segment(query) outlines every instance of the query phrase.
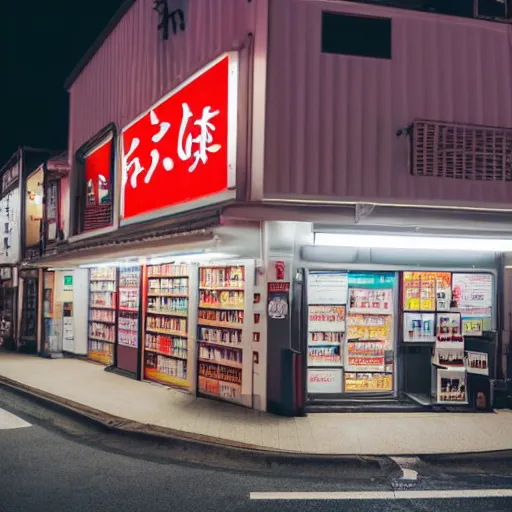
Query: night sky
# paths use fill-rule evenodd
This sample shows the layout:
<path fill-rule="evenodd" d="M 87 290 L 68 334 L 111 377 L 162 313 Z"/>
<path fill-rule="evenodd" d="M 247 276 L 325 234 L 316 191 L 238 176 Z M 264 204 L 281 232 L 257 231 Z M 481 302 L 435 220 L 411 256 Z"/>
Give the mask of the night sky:
<path fill-rule="evenodd" d="M 69 0 L 0 0 L 0 168 L 20 145 L 24 145 L 65 151 L 67 144 L 68 106 L 68 95 L 64 88 L 64 81 L 119 7 L 124 0 L 88 0 L 84 2 Z"/>

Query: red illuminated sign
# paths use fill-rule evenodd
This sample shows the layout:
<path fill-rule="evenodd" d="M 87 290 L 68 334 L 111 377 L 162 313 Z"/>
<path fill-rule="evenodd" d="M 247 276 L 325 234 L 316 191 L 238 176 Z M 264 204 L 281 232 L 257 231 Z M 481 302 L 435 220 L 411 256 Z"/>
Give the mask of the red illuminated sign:
<path fill-rule="evenodd" d="M 85 157 L 85 185 L 86 195 L 85 200 L 84 231 L 106 227 L 112 223 L 111 173 L 112 161 L 112 147 L 113 141 L 110 139 Z"/>
<path fill-rule="evenodd" d="M 238 72 L 236 53 L 224 55 L 196 74 L 158 103 L 148 112 L 122 131 L 123 157 L 121 215 L 124 220 L 168 209 L 170 213 L 179 209 L 191 208 L 200 201 L 213 202 L 234 186 L 236 150 L 236 106 Z"/>

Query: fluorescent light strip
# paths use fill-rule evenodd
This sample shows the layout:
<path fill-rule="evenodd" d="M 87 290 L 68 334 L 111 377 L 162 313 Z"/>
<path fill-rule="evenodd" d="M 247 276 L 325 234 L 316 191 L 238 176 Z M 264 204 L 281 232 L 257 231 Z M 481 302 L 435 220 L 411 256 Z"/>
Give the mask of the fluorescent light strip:
<path fill-rule="evenodd" d="M 512 239 L 465 238 L 447 237 L 411 236 L 389 235 L 357 234 L 325 233 L 316 233 L 314 244 L 320 246 L 329 246 L 359 248 L 378 248 L 428 250 L 466 251 L 485 252 L 512 252 Z"/>

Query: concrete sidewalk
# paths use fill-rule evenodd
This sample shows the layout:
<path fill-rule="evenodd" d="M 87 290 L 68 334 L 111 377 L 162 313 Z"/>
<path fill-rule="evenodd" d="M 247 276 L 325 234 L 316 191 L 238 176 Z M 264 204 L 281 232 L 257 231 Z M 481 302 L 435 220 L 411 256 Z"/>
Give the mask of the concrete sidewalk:
<path fill-rule="evenodd" d="M 117 422 L 129 429 L 158 432 L 203 441 L 213 442 L 254 449 L 321 455 L 405 455 L 446 454 L 512 450 L 512 411 L 500 411 L 494 414 L 470 413 L 376 413 L 311 414 L 304 418 L 283 418 L 193 396 L 155 384 L 135 381 L 104 371 L 104 367 L 87 362 L 73 359 L 49 360 L 34 356 L 0 353 L 0 380 L 85 412 L 90 416 L 104 416 L 104 421 Z"/>

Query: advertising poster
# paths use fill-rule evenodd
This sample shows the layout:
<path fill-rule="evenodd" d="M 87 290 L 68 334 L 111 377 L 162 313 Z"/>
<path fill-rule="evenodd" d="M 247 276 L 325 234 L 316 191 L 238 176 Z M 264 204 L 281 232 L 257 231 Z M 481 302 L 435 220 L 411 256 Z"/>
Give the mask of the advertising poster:
<path fill-rule="evenodd" d="M 409 311 L 419 311 L 420 309 L 421 280 L 420 277 L 421 273 L 416 272 L 403 272 L 403 304 L 404 310 Z"/>
<path fill-rule="evenodd" d="M 342 369 L 308 369 L 308 393 L 314 394 L 317 393 L 342 393 Z"/>
<path fill-rule="evenodd" d="M 392 391 L 393 387 L 393 380 L 392 375 L 383 373 L 345 373 L 345 391 L 349 392 L 350 391 L 354 392 L 361 391 Z"/>
<path fill-rule="evenodd" d="M 453 274 L 452 293 L 454 302 L 457 308 L 462 312 L 464 317 L 490 317 L 491 313 L 493 293 L 493 278 L 491 274 Z"/>
<path fill-rule="evenodd" d="M 403 287 L 403 303 L 405 311 L 448 311 L 450 308 L 451 294 L 451 273 L 443 272 L 404 272 L 402 281 Z"/>
<path fill-rule="evenodd" d="M 462 318 L 462 335 L 482 336 L 483 330 L 483 319 L 473 318 Z"/>
<path fill-rule="evenodd" d="M 403 329 L 404 327 L 403 340 L 405 342 L 433 342 L 436 340 L 435 331 L 435 315 L 428 313 L 404 313 L 404 322 Z"/>
<path fill-rule="evenodd" d="M 435 311 L 436 305 L 436 274 L 429 272 L 421 273 L 421 282 L 420 305 L 420 311 Z"/>
<path fill-rule="evenodd" d="M 466 389 L 466 372 L 448 371 L 438 371 L 437 378 L 438 376 L 438 388 L 437 392 L 438 398 L 438 402 L 449 403 L 467 403 Z"/>
<path fill-rule="evenodd" d="M 392 289 L 356 288 L 351 288 L 349 291 L 349 312 L 357 314 L 393 314 L 393 298 Z"/>
<path fill-rule="evenodd" d="M 347 303 L 348 285 L 348 275 L 344 272 L 310 272 L 308 278 L 308 303 L 320 305 L 324 304 L 335 305 L 344 305 Z"/>
<path fill-rule="evenodd" d="M 447 367 L 464 368 L 465 364 L 464 357 L 464 346 L 459 348 L 450 349 L 438 348 L 436 351 L 437 358 L 437 362 L 440 366 Z"/>
<path fill-rule="evenodd" d="M 480 352 L 476 352 L 466 351 L 467 363 L 467 372 L 472 374 L 489 375 L 488 360 L 488 354 Z"/>
<path fill-rule="evenodd" d="M 286 282 L 276 282 L 272 283 L 268 283 L 268 314 L 270 319 L 275 320 L 286 320 L 289 315 L 289 299 L 290 283 Z"/>
<path fill-rule="evenodd" d="M 324 306 L 315 305 L 313 306 L 309 306 L 308 325 L 308 330 L 311 331 L 339 332 L 344 332 L 346 324 L 346 310 L 345 306 L 326 305 Z"/>
<path fill-rule="evenodd" d="M 452 277 L 451 273 L 445 272 L 439 272 L 435 274 L 436 278 L 436 307 L 437 311 L 449 311 L 452 297 L 451 284 Z"/>
<path fill-rule="evenodd" d="M 454 336 L 460 336 L 461 333 L 460 324 L 461 321 L 460 314 L 456 313 L 442 313 L 437 316 L 437 334 L 447 337 Z"/>

